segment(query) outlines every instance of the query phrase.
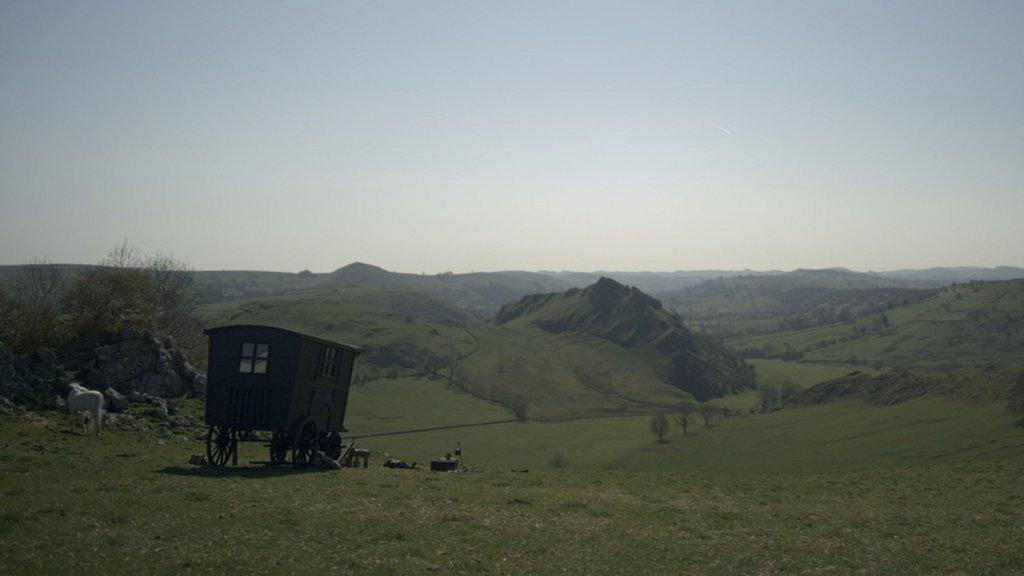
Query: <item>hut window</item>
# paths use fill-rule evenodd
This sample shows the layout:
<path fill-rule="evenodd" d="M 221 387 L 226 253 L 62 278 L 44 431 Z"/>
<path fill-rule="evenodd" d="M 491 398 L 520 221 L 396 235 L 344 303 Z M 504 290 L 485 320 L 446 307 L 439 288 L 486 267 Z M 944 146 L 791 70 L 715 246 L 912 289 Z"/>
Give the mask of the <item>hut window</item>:
<path fill-rule="evenodd" d="M 242 345 L 242 350 L 239 371 L 241 373 L 265 374 L 267 371 L 267 367 L 269 356 L 269 344 L 245 342 Z"/>
<path fill-rule="evenodd" d="M 320 372 L 319 376 L 322 378 L 333 377 L 335 376 L 338 362 L 338 349 L 328 347 L 324 349 Z"/>

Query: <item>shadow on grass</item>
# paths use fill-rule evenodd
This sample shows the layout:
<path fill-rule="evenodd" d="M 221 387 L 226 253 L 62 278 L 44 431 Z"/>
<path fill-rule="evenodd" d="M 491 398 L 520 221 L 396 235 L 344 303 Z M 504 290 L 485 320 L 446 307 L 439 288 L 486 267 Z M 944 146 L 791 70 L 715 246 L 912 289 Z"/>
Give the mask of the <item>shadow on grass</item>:
<path fill-rule="evenodd" d="M 218 468 L 206 466 L 169 466 L 155 471 L 155 473 L 177 476 L 212 478 L 226 477 L 237 478 L 247 478 L 256 479 L 310 473 L 327 472 L 327 470 L 311 467 L 300 471 L 290 466 L 247 466 Z"/>

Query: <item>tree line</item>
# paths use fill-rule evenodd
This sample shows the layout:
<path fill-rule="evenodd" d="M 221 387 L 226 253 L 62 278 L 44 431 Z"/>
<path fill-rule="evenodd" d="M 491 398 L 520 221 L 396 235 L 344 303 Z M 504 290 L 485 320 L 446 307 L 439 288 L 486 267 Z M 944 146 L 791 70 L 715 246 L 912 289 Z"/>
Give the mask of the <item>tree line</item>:
<path fill-rule="evenodd" d="M 171 337 L 194 360 L 199 360 L 206 353 L 202 341 L 201 323 L 195 312 L 198 303 L 191 266 L 170 256 L 158 254 L 146 256 L 126 242 L 116 246 L 93 268 L 78 274 L 67 274 L 61 266 L 42 260 L 21 266 L 6 287 L 0 288 L 0 340 L 17 355 L 31 353 L 43 348 L 94 347 L 108 342 L 112 336 L 129 326 Z"/>

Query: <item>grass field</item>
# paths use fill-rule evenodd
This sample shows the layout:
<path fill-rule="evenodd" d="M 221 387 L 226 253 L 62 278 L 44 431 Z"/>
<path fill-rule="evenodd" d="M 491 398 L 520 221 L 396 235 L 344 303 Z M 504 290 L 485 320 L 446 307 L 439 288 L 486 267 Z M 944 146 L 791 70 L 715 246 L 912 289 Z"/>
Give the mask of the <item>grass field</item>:
<path fill-rule="evenodd" d="M 345 426 L 360 434 L 378 434 L 404 430 L 479 423 L 513 419 L 513 415 L 508 409 L 501 405 L 481 400 L 471 395 L 448 388 L 445 380 L 434 380 L 403 378 L 394 380 L 381 379 L 353 387 L 350 392 L 348 417 Z"/>
<path fill-rule="evenodd" d="M 738 456 L 764 452 L 757 461 L 765 463 L 819 431 L 767 416 L 762 431 L 742 431 L 747 423 L 722 422 L 691 440 L 721 439 L 720 450 L 755 432 L 792 429 L 772 442 L 699 460 L 683 456 L 671 473 L 631 469 L 662 448 L 685 455 L 683 439 L 656 447 L 642 429 L 631 432 L 649 449 L 614 470 L 532 468 L 529 473 L 513 473 L 502 465 L 485 466 L 478 439 L 468 442 L 477 472 L 455 475 L 378 468 L 303 473 L 255 466 L 218 470 L 185 466 L 187 456 L 200 450 L 200 442 L 167 437 L 161 446 L 154 435 L 108 429 L 99 440 L 72 432 L 66 417 L 46 413 L 42 417 L 0 416 L 0 556 L 5 574 L 71 573 L 82 574 L 302 573 L 377 574 L 465 573 L 470 574 L 616 574 L 625 571 L 640 574 L 1016 574 L 1024 568 L 1024 490 L 1020 440 L 998 439 L 1002 452 L 986 448 L 979 436 L 949 447 L 946 457 L 922 445 L 907 459 L 899 439 L 874 445 L 889 445 L 890 457 L 855 470 L 845 465 L 806 466 L 800 473 L 780 473 L 783 464 L 728 466 Z M 929 429 L 947 439 L 966 433 L 970 427 L 933 425 Z M 833 465 L 852 452 L 837 440 Z M 514 434 L 527 451 L 533 441 L 529 434 Z M 501 435 L 511 440 L 512 427 Z"/>
<path fill-rule="evenodd" d="M 514 423 L 365 439 L 359 445 L 406 459 L 422 462 L 442 455 L 460 442 L 469 464 L 492 468 L 544 468 L 558 455 L 572 468 L 704 473 L 741 472 L 772 474 L 833 472 L 982 459 L 1024 458 L 1024 430 L 1013 426 L 1002 405 L 961 401 L 945 398 L 927 398 L 888 407 L 872 407 L 857 401 L 783 410 L 778 412 L 712 420 L 708 428 L 697 415 L 692 415 L 687 437 L 674 422 L 666 444 L 657 444 L 648 429 L 650 416 L 592 418 L 559 422 Z M 350 409 L 359 411 L 357 402 Z"/>

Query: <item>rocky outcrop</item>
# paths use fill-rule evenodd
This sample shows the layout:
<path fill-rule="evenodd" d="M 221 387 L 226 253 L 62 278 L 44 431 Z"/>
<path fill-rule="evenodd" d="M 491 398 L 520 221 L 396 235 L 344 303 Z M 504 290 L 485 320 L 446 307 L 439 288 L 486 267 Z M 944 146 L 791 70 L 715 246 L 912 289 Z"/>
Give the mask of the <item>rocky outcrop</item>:
<path fill-rule="evenodd" d="M 119 333 L 112 343 L 96 348 L 92 359 L 82 369 L 83 378 L 90 388 L 102 390 L 115 388 L 117 392 L 147 394 L 160 397 L 179 397 L 189 393 L 205 396 L 206 380 L 205 375 L 198 373 L 187 361 L 184 355 L 169 338 L 159 338 L 151 332 L 129 328 Z"/>
<path fill-rule="evenodd" d="M 0 341 L 0 398 L 6 400 L 5 405 L 15 405 L 33 408 L 52 408 L 57 406 L 58 396 L 72 379 L 72 375 L 65 372 L 59 362 L 56 353 L 50 349 L 42 349 L 31 354 L 17 357 Z"/>

